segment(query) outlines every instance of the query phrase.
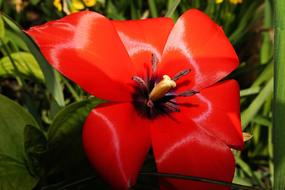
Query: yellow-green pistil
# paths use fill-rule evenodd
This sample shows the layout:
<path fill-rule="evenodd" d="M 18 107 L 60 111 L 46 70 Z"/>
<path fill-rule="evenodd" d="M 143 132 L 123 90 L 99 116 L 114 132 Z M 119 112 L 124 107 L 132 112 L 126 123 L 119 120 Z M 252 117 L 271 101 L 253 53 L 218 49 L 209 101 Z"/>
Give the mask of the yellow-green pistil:
<path fill-rule="evenodd" d="M 163 79 L 157 84 L 156 84 L 152 90 L 149 95 L 149 99 L 153 102 L 160 99 L 161 98 L 172 89 L 176 87 L 176 82 L 173 80 L 167 75 L 163 75 Z"/>

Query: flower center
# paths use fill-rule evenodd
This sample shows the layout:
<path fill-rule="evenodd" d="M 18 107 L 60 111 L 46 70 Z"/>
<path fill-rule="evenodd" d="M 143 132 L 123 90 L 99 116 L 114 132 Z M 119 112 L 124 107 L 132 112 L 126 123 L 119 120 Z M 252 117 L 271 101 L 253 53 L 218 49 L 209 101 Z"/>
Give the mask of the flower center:
<path fill-rule="evenodd" d="M 135 90 L 133 96 L 133 104 L 135 108 L 141 115 L 150 119 L 160 115 L 168 114 L 172 112 L 180 112 L 179 105 L 176 100 L 177 97 L 184 97 L 191 96 L 197 93 L 196 91 L 192 90 L 188 90 L 184 92 L 177 94 L 175 91 L 176 85 L 176 81 L 190 72 L 190 70 L 186 69 L 179 72 L 172 78 L 167 75 L 163 75 L 161 80 L 155 73 L 157 63 L 157 59 L 152 55 L 152 75 L 143 78 L 138 76 L 133 76 L 132 78 L 136 83 Z"/>
<path fill-rule="evenodd" d="M 176 87 L 176 82 L 171 79 L 168 75 L 164 75 L 162 80 L 157 84 L 156 84 L 152 90 L 149 95 L 149 99 L 152 101 L 154 101 L 158 100 L 163 97 L 166 93 L 170 91 L 171 89 Z"/>

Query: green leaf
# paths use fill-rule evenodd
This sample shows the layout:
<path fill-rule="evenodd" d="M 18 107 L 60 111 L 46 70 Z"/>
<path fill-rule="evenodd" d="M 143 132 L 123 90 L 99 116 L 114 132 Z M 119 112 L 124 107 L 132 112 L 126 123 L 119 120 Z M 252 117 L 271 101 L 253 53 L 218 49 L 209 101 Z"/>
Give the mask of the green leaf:
<path fill-rule="evenodd" d="M 175 11 L 179 4 L 181 0 L 173 0 L 172 4 L 170 5 L 168 9 L 166 15 L 165 13 L 165 17 L 171 17 Z"/>
<path fill-rule="evenodd" d="M 2 39 L 5 35 L 5 30 L 4 23 L 2 17 L 2 15 L 0 15 L 0 39 Z"/>
<path fill-rule="evenodd" d="M 26 125 L 30 125 L 37 126 L 37 124 L 33 117 L 19 105 L 15 102 L 0 94 L 0 161 L 0 184 L 1 190 L 18 190 L 20 186 L 22 190 L 31 190 L 37 182 L 37 178 L 31 175 L 27 165 L 26 164 L 27 160 L 24 149 L 24 129 Z"/>
<path fill-rule="evenodd" d="M 159 16 L 158 15 L 157 9 L 156 2 L 152 0 L 148 0 L 148 4 L 151 15 L 151 16 L 155 18 Z"/>
<path fill-rule="evenodd" d="M 285 85 L 284 81 L 285 71 L 285 53 L 284 55 L 285 49 L 285 0 L 274 0 L 275 6 L 275 34 L 274 45 L 275 49 L 274 54 L 274 62 L 275 60 L 274 69 L 274 90 L 273 113 L 273 128 L 274 162 L 274 190 L 285 190 L 285 129 Z"/>
<path fill-rule="evenodd" d="M 14 159 L 4 154 L 0 154 L 0 161 L 1 159 L 0 166 L 0 184 L 1 190 L 20 190 L 18 189 L 25 190 L 30 190 L 34 187 L 37 182 L 36 178 L 32 177 L 26 167 L 24 163 Z"/>
<path fill-rule="evenodd" d="M 44 77 L 42 72 L 38 64 L 32 54 L 25 52 L 19 52 L 15 53 L 9 54 L 14 61 L 19 72 L 23 75 L 28 76 L 32 76 L 42 81 L 44 80 Z M 7 55 L 1 59 L 0 60 L 0 76 L 14 75 L 14 77 L 17 73 L 15 70 L 15 68 Z"/>
<path fill-rule="evenodd" d="M 25 128 L 24 133 L 24 143 L 26 154 L 28 158 L 28 163 L 30 168 L 34 175 L 40 176 L 43 174 L 44 162 L 46 154 L 47 148 L 47 139 L 43 131 L 40 129 L 36 127 L 29 125 L 28 124 Z"/>
<path fill-rule="evenodd" d="M 84 123 L 87 116 L 93 107 L 103 101 L 94 98 L 90 100 L 86 100 L 79 102 L 74 103 L 68 106 L 58 113 L 55 118 L 48 131 L 48 149 L 50 157 L 49 158 L 47 168 L 49 168 L 51 174 L 55 174 L 61 172 L 65 178 L 69 178 L 71 176 L 83 174 L 85 172 L 82 170 L 89 170 L 90 168 L 82 147 L 82 140 L 81 135 L 82 131 L 82 127 Z"/>
<path fill-rule="evenodd" d="M 5 34 L 5 38 L 2 40 L 7 40 L 5 41 L 10 42 L 14 44 L 15 46 L 24 51 L 29 51 L 29 49 L 21 37 L 19 36 L 14 32 L 9 30 L 9 29 L 10 28 L 6 29 Z"/>
<path fill-rule="evenodd" d="M 29 2 L 33 5 L 37 5 L 40 1 L 41 0 L 30 0 Z"/>
<path fill-rule="evenodd" d="M 273 78 L 271 78 L 267 83 L 263 89 L 262 89 L 258 95 L 252 102 L 248 108 L 241 113 L 241 115 L 242 125 L 243 129 L 247 126 L 250 121 L 252 121 L 252 120 L 259 110 L 264 103 L 271 94 L 272 96 L 273 90 Z"/>
<path fill-rule="evenodd" d="M 35 44 L 30 37 L 29 37 L 18 27 L 16 23 L 14 23 L 11 19 L 6 16 L 2 16 L 6 24 L 19 36 L 20 36 L 27 45 L 32 54 L 36 57 L 35 58 L 39 64 L 43 72 L 47 87 L 50 93 L 51 93 L 58 104 L 58 105 L 63 106 L 65 105 L 62 87 L 61 86 L 59 80 L 59 79 L 56 75 L 56 71 L 52 69 L 52 68 L 47 62 L 36 45 Z"/>

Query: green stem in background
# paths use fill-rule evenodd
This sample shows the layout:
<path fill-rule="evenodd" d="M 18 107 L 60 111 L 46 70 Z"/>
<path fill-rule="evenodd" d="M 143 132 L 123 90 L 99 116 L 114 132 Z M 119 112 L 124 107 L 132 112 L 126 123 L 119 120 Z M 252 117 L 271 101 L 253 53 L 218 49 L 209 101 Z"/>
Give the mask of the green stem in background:
<path fill-rule="evenodd" d="M 183 175 L 166 173 L 148 172 L 141 172 L 140 175 L 152 176 L 168 178 L 184 180 L 198 181 L 199 182 L 212 184 L 216 184 L 218 185 L 231 187 L 231 189 L 246 190 L 261 190 L 261 188 L 257 187 L 253 187 L 241 185 L 233 183 L 216 180 L 205 178 L 198 177 L 192 176 L 188 176 Z"/>
<path fill-rule="evenodd" d="M 4 22 L 2 18 L 2 14 L 0 12 L 0 39 L 2 39 L 5 35 L 5 31 Z"/>
<path fill-rule="evenodd" d="M 165 15 L 165 17 L 171 17 L 175 11 L 179 4 L 181 0 L 174 0 L 171 5 L 171 7 L 170 5 Z"/>
<path fill-rule="evenodd" d="M 78 95 L 76 91 L 73 87 L 69 82 L 67 79 L 63 78 L 63 81 L 66 86 L 71 94 L 75 100 L 76 101 L 80 101 L 81 99 L 79 95 Z"/>
<path fill-rule="evenodd" d="M 272 42 L 270 38 L 270 33 L 272 29 L 272 5 L 270 2 L 270 0 L 265 0 L 264 15 L 263 27 L 265 30 L 262 34 L 262 42 L 260 52 L 260 60 L 261 64 L 264 64 L 270 60 L 272 56 Z"/>
<path fill-rule="evenodd" d="M 11 55 L 12 51 L 10 51 L 8 46 L 0 39 L 0 44 L 2 44 L 3 49 L 5 53 L 9 59 L 12 64 L 16 74 L 17 81 L 18 81 L 20 86 L 26 85 L 25 84 L 25 82 L 23 78 L 21 73 L 18 68 L 17 65 Z"/>
<path fill-rule="evenodd" d="M 151 17 L 155 18 L 158 17 L 157 9 L 156 4 L 155 2 L 157 1 L 152 0 L 148 0 L 148 4 L 151 15 Z"/>
<path fill-rule="evenodd" d="M 258 95 L 252 102 L 248 108 L 242 112 L 241 116 L 242 122 L 242 126 L 244 130 L 249 123 L 254 117 L 260 109 L 269 96 L 272 94 L 273 88 L 273 78 L 271 78 L 267 83 L 263 89 L 262 89 Z"/>
<path fill-rule="evenodd" d="M 275 25 L 274 54 L 275 67 L 274 68 L 274 90 L 273 113 L 273 127 L 274 161 L 274 190 L 285 190 L 285 82 L 284 78 L 285 74 L 285 17 L 285 0 L 275 0 L 275 19 L 274 17 Z"/>
<path fill-rule="evenodd" d="M 273 77 L 273 61 L 269 63 L 265 68 L 259 75 L 253 83 L 251 87 L 257 87 L 268 81 L 269 79 Z"/>
<path fill-rule="evenodd" d="M 135 4 L 134 6 L 134 1 L 130 1 L 131 5 L 130 3 L 131 9 L 131 18 L 134 19 L 139 19 L 139 17 Z"/>
<path fill-rule="evenodd" d="M 192 176 L 188 176 L 176 174 L 163 173 L 151 172 L 142 172 L 139 174 L 143 176 L 158 177 L 162 177 L 176 179 L 187 180 L 196 181 L 200 182 L 205 183 L 215 184 L 223 186 L 231 187 L 232 190 L 262 190 L 262 188 L 258 187 L 254 187 L 241 185 L 233 183 L 216 180 L 209 179 L 207 178 L 203 178 Z M 70 188 L 71 190 L 71 187 L 75 187 L 80 184 L 85 183 L 88 181 L 93 181 L 97 179 L 97 177 L 95 176 L 91 176 L 73 182 L 68 184 L 65 184 L 61 182 L 56 184 L 50 185 L 44 187 L 43 186 L 41 190 L 46 190 L 55 189 L 62 190 Z M 135 187 L 132 189 L 136 189 Z M 149 189 L 150 187 L 146 188 Z"/>
<path fill-rule="evenodd" d="M 246 35 L 252 26 L 253 23 L 257 23 L 256 22 L 263 14 L 263 12 L 259 11 L 258 12 L 258 7 L 260 4 L 260 2 L 258 1 L 254 1 L 249 5 L 251 6 L 247 7 L 245 12 L 240 19 L 238 25 L 231 35 L 229 37 L 230 41 L 234 44 L 240 43 L 241 40 L 244 35 Z"/>
<path fill-rule="evenodd" d="M 258 87 L 251 87 L 247 89 L 240 90 L 240 97 L 247 96 L 259 93 L 261 88 L 257 86 Z"/>

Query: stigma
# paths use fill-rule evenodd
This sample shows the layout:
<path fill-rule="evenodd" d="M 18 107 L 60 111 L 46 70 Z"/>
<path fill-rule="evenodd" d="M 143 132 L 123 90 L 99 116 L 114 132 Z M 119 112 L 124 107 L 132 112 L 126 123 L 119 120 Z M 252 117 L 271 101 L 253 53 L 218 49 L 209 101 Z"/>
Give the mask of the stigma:
<path fill-rule="evenodd" d="M 156 84 L 152 90 L 149 95 L 149 100 L 151 100 L 153 102 L 160 99 L 160 98 L 164 97 L 166 93 L 167 93 L 172 89 L 176 87 L 176 82 L 173 80 L 167 75 L 163 75 L 163 79 L 158 83 Z"/>

